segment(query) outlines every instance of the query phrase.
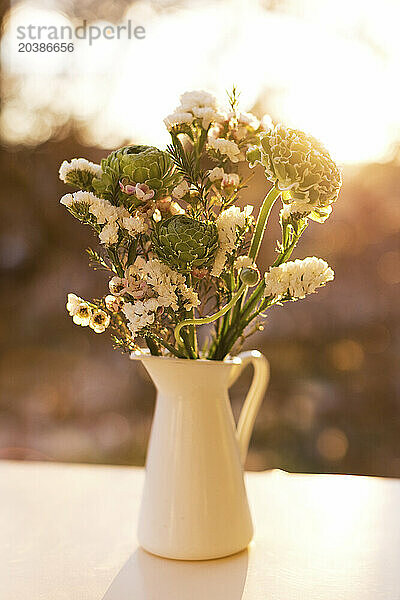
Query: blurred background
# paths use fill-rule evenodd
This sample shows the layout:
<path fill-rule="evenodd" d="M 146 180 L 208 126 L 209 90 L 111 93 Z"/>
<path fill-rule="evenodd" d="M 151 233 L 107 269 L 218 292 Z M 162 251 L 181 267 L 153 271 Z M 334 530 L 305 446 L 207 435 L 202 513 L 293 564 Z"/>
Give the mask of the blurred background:
<path fill-rule="evenodd" d="M 168 139 L 161 120 L 176 107 L 181 92 L 205 88 L 221 97 L 233 83 L 241 90 L 241 108 L 305 130 L 321 139 L 343 167 L 344 187 L 330 219 L 323 225 L 310 225 L 294 256 L 316 255 L 326 259 L 336 272 L 335 282 L 308 299 L 271 310 L 263 331 L 249 340 L 248 347 L 261 349 L 271 362 L 271 383 L 256 425 L 247 464 L 249 469 L 279 468 L 303 472 L 332 472 L 400 476 L 399 312 L 400 136 L 400 37 L 398 33 L 400 3 L 396 0 L 338 2 L 334 0 L 138 0 L 53 0 L 1 3 L 1 130 L 0 309 L 0 458 L 69 461 L 143 465 L 156 393 L 144 369 L 113 349 L 108 338 L 73 325 L 65 310 L 65 295 L 71 290 L 86 298 L 104 294 L 105 275 L 89 270 L 83 249 L 94 243 L 91 232 L 73 219 L 58 202 L 65 189 L 57 177 L 61 160 L 82 156 L 97 162 L 112 149 L 129 141 L 164 146 Z M 77 40 L 73 53 L 17 53 L 17 27 L 24 24 L 80 26 L 85 19 L 88 24 L 132 24 L 145 27 L 145 40 Z M 261 171 L 256 174 L 251 194 L 242 199 L 258 207 L 268 186 Z M 262 267 L 271 264 L 279 228 L 270 227 L 262 252 Z M 246 371 L 231 391 L 236 415 L 250 381 L 251 373 Z"/>

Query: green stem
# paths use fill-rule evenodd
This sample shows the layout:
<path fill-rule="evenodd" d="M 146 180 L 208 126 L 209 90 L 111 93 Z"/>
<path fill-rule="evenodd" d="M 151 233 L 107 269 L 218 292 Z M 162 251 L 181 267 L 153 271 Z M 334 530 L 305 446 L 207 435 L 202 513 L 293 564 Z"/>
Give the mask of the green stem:
<path fill-rule="evenodd" d="M 280 265 L 284 262 L 286 262 L 288 258 L 290 258 L 291 255 L 300 238 L 304 231 L 307 226 L 306 224 L 301 230 L 299 233 L 295 234 L 289 246 L 282 252 L 279 255 L 271 267 L 275 267 Z"/>
<path fill-rule="evenodd" d="M 192 358 L 198 358 L 198 350 L 196 330 L 195 325 L 188 328 L 188 339 L 191 351 Z M 195 321 L 195 317 L 194 308 L 187 312 L 187 316 L 188 314 L 190 320 Z M 187 277 L 187 285 L 191 288 L 193 283 L 192 278 L 190 274 Z"/>
<path fill-rule="evenodd" d="M 261 207 L 254 232 L 249 253 L 249 257 L 255 262 L 259 251 L 268 219 L 270 213 L 273 205 L 280 194 L 282 192 L 273 186 L 266 196 Z"/>
<path fill-rule="evenodd" d="M 183 341 L 184 347 L 188 358 L 192 359 L 196 359 L 197 357 L 196 356 L 191 342 L 189 333 L 187 331 L 183 331 L 181 336 Z"/>
<path fill-rule="evenodd" d="M 186 357 L 173 346 L 170 343 L 163 339 L 153 334 L 152 333 L 152 338 L 158 343 L 166 348 L 169 352 L 178 358 L 184 358 Z M 146 341 L 147 343 L 147 339 L 146 337 Z"/>
<path fill-rule="evenodd" d="M 115 267 L 117 275 L 122 278 L 124 277 L 124 270 L 119 259 L 118 255 L 118 251 L 113 249 L 110 246 L 108 249 L 108 255 L 112 263 Z"/>
<path fill-rule="evenodd" d="M 160 352 L 158 347 L 154 340 L 149 336 L 146 336 L 145 339 L 147 345 L 150 351 L 151 355 L 156 356 L 160 356 Z"/>
<path fill-rule="evenodd" d="M 246 284 L 242 284 L 238 291 L 233 295 L 229 303 L 228 303 L 220 310 L 216 313 L 207 317 L 198 319 L 187 319 L 178 324 L 175 328 L 174 333 L 175 339 L 179 345 L 180 339 L 180 332 L 182 328 L 187 326 L 194 325 L 200 325 L 207 324 L 211 323 L 219 318 L 228 312 L 232 306 L 236 303 L 247 288 Z"/>

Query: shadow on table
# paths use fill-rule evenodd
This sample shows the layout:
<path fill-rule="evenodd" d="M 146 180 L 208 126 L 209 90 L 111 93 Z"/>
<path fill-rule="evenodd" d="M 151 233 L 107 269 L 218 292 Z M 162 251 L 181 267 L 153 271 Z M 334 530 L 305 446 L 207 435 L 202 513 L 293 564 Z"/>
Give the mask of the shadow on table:
<path fill-rule="evenodd" d="M 103 600 L 223 600 L 242 600 L 246 580 L 248 564 L 248 550 L 227 558 L 208 561 L 178 561 L 165 559 L 151 555 L 138 548 L 121 569 L 104 596 Z"/>

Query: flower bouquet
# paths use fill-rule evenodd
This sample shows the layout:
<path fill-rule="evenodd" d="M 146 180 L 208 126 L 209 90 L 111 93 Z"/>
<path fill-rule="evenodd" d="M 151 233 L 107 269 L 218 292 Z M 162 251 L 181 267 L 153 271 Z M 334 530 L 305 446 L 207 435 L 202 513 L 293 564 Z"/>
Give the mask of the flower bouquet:
<path fill-rule="evenodd" d="M 341 185 L 341 173 L 323 146 L 307 134 L 239 111 L 237 93 L 233 89 L 227 110 L 220 109 L 213 95 L 203 92 L 184 93 L 176 111 L 164 120 L 172 139 L 165 152 L 152 146 L 130 145 L 114 151 L 97 165 L 80 158 L 61 164 L 60 178 L 79 190 L 61 199 L 72 215 L 95 230 L 103 251 L 88 249 L 91 265 L 109 272 L 108 293 L 101 299 L 88 301 L 69 293 L 67 308 L 76 325 L 88 326 L 96 333 L 111 331 L 115 345 L 142 361 L 159 390 L 146 462 L 146 475 L 138 533 L 140 545 L 150 552 L 173 559 L 200 560 L 226 556 L 244 549 L 254 533 L 243 480 L 243 467 L 254 421 L 264 396 L 269 374 L 267 361 L 258 351 L 238 353 L 245 338 L 259 328 L 266 311 L 272 306 L 302 298 L 333 279 L 334 273 L 324 260 L 313 257 L 289 261 L 298 240 L 311 221 L 323 222 L 329 215 Z M 257 258 L 271 209 L 280 196 L 282 204 L 279 216 L 282 235 L 273 264 L 264 275 L 258 271 Z M 271 185 L 255 220 L 252 205 L 241 208 L 236 204 L 251 178 L 237 164 L 247 161 L 251 167 L 261 164 Z M 227 390 L 248 363 L 254 366 L 254 379 L 245 400 L 236 431 Z"/>
<path fill-rule="evenodd" d="M 61 202 L 74 217 L 94 230 L 100 240 L 101 250 L 87 249 L 92 267 L 106 270 L 110 274 L 108 293 L 101 299 L 88 301 L 72 293 L 68 295 L 67 309 L 75 324 L 89 327 L 96 333 L 110 331 L 116 347 L 128 352 L 140 352 L 145 343 L 153 356 L 169 355 L 184 359 L 205 359 L 219 361 L 238 352 L 245 338 L 258 329 L 267 310 L 275 305 L 303 298 L 334 278 L 334 273 L 324 260 L 312 257 L 290 261 L 291 254 L 310 221 L 322 222 L 329 216 L 341 186 L 341 174 L 328 152 L 316 139 L 300 131 L 272 123 L 267 116 L 260 121 L 252 114 L 239 112 L 237 91 L 233 88 L 226 110 L 221 109 L 211 94 L 200 91 L 183 93 L 178 109 L 164 120 L 172 141 L 164 151 L 151 146 L 131 145 L 113 151 L 98 165 L 81 158 L 63 162 L 59 171 L 61 180 L 79 190 L 62 196 Z M 257 258 L 272 206 L 280 197 L 282 204 L 279 217 L 282 235 L 273 264 L 264 275 L 258 271 Z M 237 166 L 246 160 L 250 167 L 260 164 L 272 185 L 263 202 L 257 218 L 253 217 L 253 206 L 237 207 L 242 190 L 251 185 L 251 177 Z M 199 345 L 199 332 L 202 325 L 208 325 L 207 334 Z"/>

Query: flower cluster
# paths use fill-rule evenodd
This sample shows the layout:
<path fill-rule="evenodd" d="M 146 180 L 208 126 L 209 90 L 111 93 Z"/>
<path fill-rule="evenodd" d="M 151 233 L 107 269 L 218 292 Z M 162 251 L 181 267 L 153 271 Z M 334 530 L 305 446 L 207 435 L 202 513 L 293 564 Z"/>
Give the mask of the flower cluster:
<path fill-rule="evenodd" d="M 214 96 L 208 92 L 200 91 L 185 92 L 180 98 L 180 104 L 173 113 L 168 116 L 163 120 L 168 130 L 178 129 L 183 125 L 189 125 L 194 124 L 199 126 L 206 130 L 208 129 L 211 123 L 221 120 L 222 116 L 218 109 L 217 102 Z"/>
<path fill-rule="evenodd" d="M 205 324 L 211 324 L 211 339 L 204 345 L 203 358 L 222 360 L 246 338 L 249 324 L 254 332 L 266 309 L 279 302 L 303 298 L 334 278 L 334 274 L 325 261 L 314 257 L 287 262 L 310 219 L 322 221 L 329 215 L 341 184 L 340 172 L 326 150 L 313 138 L 299 131 L 273 125 L 268 115 L 260 119 L 238 109 L 238 93 L 233 88 L 227 108 L 221 109 L 213 95 L 203 90 L 182 94 L 178 108 L 164 120 L 172 140 L 166 151 L 151 146 L 127 145 L 112 152 L 97 165 L 81 158 L 63 162 L 59 173 L 61 180 L 76 189 L 62 197 L 61 202 L 73 216 L 93 229 L 100 243 L 99 251 L 88 249 L 91 266 L 109 271 L 108 289 L 102 298 L 88 302 L 72 293 L 68 295 L 67 309 L 75 324 L 92 328 L 97 334 L 109 330 L 117 347 L 127 352 L 136 351 L 145 342 L 151 353 L 157 355 L 168 353 L 181 358 L 199 358 L 197 328 Z M 238 201 L 250 177 L 238 163 L 245 163 L 246 153 L 249 163 L 261 163 L 274 186 L 264 198 L 256 221 L 252 216 L 253 205 L 240 208 Z M 262 277 L 257 266 L 257 257 L 272 206 L 280 195 L 283 203 L 280 213 L 282 240 L 277 243 L 278 256 L 269 271 Z"/>
<path fill-rule="evenodd" d="M 278 266 L 269 268 L 271 269 L 265 275 L 265 296 L 272 296 L 277 299 L 288 299 L 295 300 L 304 298 L 307 295 L 316 292 L 317 288 L 322 286 L 334 279 L 334 272 L 324 260 L 314 257 L 308 257 L 302 260 L 289 261 Z"/>
<path fill-rule="evenodd" d="M 233 141 L 227 139 L 221 138 L 216 138 L 210 137 L 208 142 L 209 148 L 212 151 L 218 156 L 222 155 L 227 157 L 231 162 L 235 163 L 239 162 L 239 158 L 243 160 L 243 155 L 241 155 L 239 146 Z"/>
<path fill-rule="evenodd" d="M 248 204 L 243 210 L 236 206 L 232 206 L 220 213 L 216 221 L 216 224 L 218 232 L 219 244 L 211 274 L 216 277 L 220 276 L 223 270 L 228 257 L 233 255 L 239 239 L 244 235 L 252 223 L 251 214 L 254 208 Z"/>
<path fill-rule="evenodd" d="M 187 311 L 198 306 L 200 302 L 197 293 L 187 285 L 184 276 L 171 269 L 157 259 L 146 261 L 142 258 L 137 258 L 134 264 L 128 269 L 127 280 L 124 291 L 134 297 L 135 289 L 140 290 L 139 295 L 140 299 L 133 303 L 124 303 L 122 310 L 128 320 L 128 327 L 132 334 L 136 335 L 148 326 L 153 324 L 157 313 L 161 315 L 165 309 L 169 308 L 176 312 L 182 308 Z"/>
<path fill-rule="evenodd" d="M 106 330 L 110 323 L 110 318 L 105 311 L 92 306 L 81 298 L 71 292 L 68 296 L 66 307 L 75 324 L 82 326 L 88 326 L 97 333 L 102 333 Z"/>
<path fill-rule="evenodd" d="M 60 180 L 65 183 L 79 187 L 85 190 L 91 190 L 94 177 L 95 178 L 99 178 L 102 174 L 102 170 L 101 166 L 82 158 L 74 158 L 69 162 L 65 160 L 60 166 L 59 173 Z"/>
<path fill-rule="evenodd" d="M 99 239 L 102 244 L 110 245 L 118 243 L 118 235 L 121 228 L 126 230 L 129 235 L 135 236 L 147 230 L 147 225 L 142 215 L 138 213 L 131 215 L 127 209 L 121 206 L 114 206 L 107 200 L 98 198 L 91 192 L 78 191 L 72 194 L 67 194 L 62 197 L 60 202 L 73 212 L 84 220 L 86 215 L 94 219 L 93 223 L 99 227 Z"/>

